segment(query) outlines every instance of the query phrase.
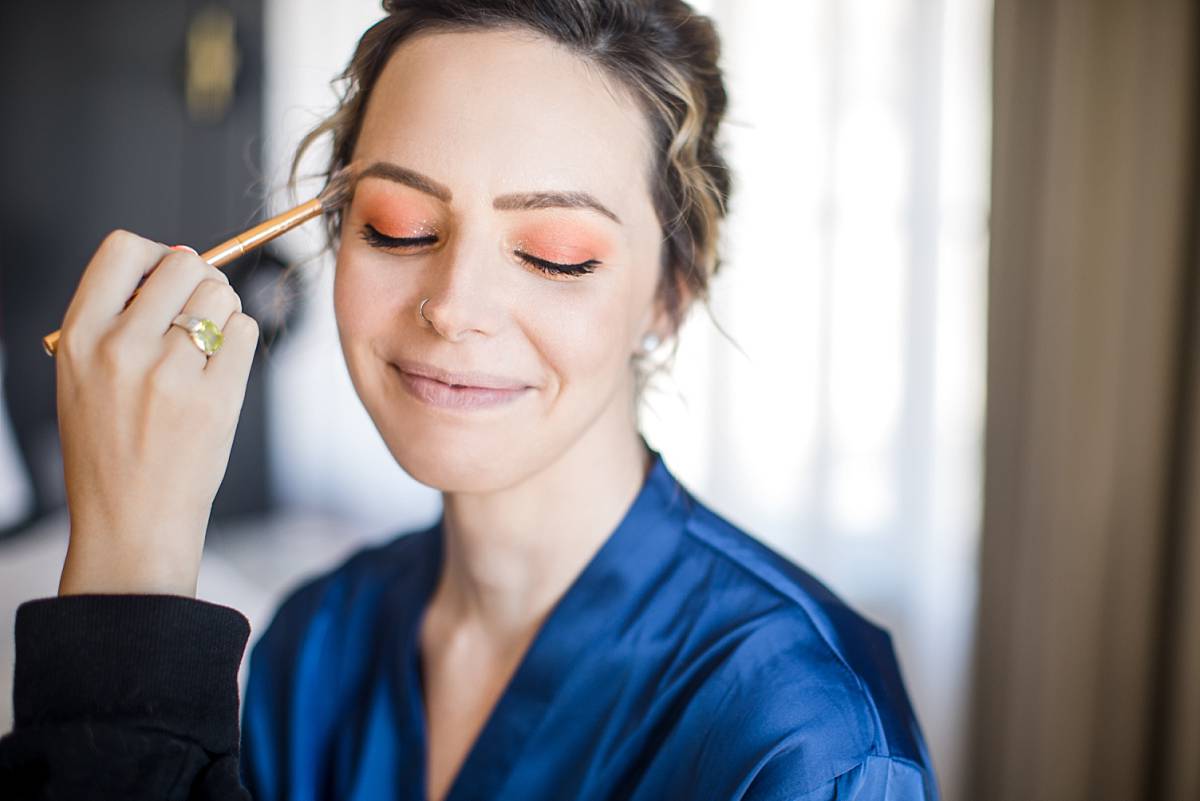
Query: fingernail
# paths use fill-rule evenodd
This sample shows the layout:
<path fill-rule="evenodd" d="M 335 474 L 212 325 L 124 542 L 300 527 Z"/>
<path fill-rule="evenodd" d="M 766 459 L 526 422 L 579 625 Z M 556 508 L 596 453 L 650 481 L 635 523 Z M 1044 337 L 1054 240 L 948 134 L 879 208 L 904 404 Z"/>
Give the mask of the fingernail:
<path fill-rule="evenodd" d="M 199 255 L 197 251 L 193 248 L 187 245 L 178 244 L 180 245 L 174 245 L 169 248 L 172 250 L 185 250 L 195 255 Z"/>

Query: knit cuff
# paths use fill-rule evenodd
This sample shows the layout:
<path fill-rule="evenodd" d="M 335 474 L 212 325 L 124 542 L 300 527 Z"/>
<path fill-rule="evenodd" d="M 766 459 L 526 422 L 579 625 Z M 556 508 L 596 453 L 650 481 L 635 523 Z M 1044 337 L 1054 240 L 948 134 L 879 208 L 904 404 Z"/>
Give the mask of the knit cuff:
<path fill-rule="evenodd" d="M 249 621 L 237 610 L 182 595 L 72 595 L 27 601 L 18 607 L 15 626 L 14 729 L 90 721 L 149 727 L 194 741 L 210 752 L 236 752 L 238 745 L 238 670 L 250 632 Z"/>

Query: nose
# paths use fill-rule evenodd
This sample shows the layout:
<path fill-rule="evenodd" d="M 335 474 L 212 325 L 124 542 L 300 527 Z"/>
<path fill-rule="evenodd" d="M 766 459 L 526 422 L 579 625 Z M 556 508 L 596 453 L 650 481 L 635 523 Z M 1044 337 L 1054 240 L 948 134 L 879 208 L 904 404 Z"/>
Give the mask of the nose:
<path fill-rule="evenodd" d="M 499 323 L 499 313 L 495 283 L 497 271 L 496 256 L 482 247 L 460 242 L 448 246 L 429 264 L 428 276 L 418 302 L 418 323 L 434 331 L 449 342 L 459 342 L 473 335 L 488 336 L 494 333 Z"/>

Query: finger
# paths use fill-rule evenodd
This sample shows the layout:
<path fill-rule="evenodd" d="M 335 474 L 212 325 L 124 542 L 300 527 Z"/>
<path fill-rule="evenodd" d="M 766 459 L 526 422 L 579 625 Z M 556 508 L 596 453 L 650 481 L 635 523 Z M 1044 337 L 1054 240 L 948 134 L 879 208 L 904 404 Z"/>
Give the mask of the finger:
<path fill-rule="evenodd" d="M 121 315 L 120 325 L 126 328 L 132 339 L 150 341 L 167 333 L 172 320 L 185 308 L 192 294 L 203 281 L 210 280 L 229 286 L 229 279 L 222 271 L 209 265 L 193 253 L 179 250 L 171 252 L 163 258 L 156 269 L 149 275 L 137 296 Z"/>
<path fill-rule="evenodd" d="M 228 284 L 214 279 L 205 279 L 196 286 L 180 313 L 210 320 L 222 330 L 229 317 L 241 308 L 240 299 Z M 199 371 L 204 369 L 209 358 L 192 339 L 190 333 L 180 326 L 171 325 L 172 318 L 168 322 L 169 329 L 162 335 L 167 352 L 166 361 L 179 365 L 189 365 L 191 371 Z M 221 349 L 225 348 L 222 341 Z"/>
<path fill-rule="evenodd" d="M 75 328 L 87 335 L 95 334 L 109 326 L 111 320 L 122 312 L 126 303 L 144 277 L 150 273 L 168 251 L 166 246 L 121 229 L 107 235 L 86 267 L 64 318 L 63 329 Z"/>
<path fill-rule="evenodd" d="M 230 316 L 223 329 L 224 341 L 220 350 L 209 359 L 205 371 L 206 377 L 210 377 L 223 391 L 241 393 L 244 400 L 246 380 L 251 368 L 255 351 L 260 337 L 257 320 L 239 311 Z"/>

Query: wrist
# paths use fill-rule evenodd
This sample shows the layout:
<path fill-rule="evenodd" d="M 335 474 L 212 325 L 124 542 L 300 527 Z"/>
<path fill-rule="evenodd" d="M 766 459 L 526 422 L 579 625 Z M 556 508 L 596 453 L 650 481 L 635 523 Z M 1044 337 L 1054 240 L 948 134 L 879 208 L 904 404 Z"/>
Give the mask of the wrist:
<path fill-rule="evenodd" d="M 160 555 L 150 555 L 143 549 L 125 550 L 114 544 L 107 544 L 101 549 L 80 545 L 73 536 L 65 558 L 58 590 L 58 596 L 89 594 L 162 594 L 195 597 L 198 574 L 198 558 L 171 558 Z"/>

